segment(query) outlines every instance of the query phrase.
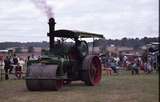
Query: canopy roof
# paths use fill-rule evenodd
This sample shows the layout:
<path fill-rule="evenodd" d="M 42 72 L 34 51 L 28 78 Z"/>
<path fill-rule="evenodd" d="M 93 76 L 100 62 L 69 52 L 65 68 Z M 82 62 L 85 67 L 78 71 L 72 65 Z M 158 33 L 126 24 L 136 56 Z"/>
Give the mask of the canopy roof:
<path fill-rule="evenodd" d="M 48 36 L 60 37 L 71 38 L 104 38 L 102 34 L 98 34 L 86 32 L 71 30 L 67 30 L 61 29 L 63 30 L 57 30 L 52 33 L 48 33 Z"/>

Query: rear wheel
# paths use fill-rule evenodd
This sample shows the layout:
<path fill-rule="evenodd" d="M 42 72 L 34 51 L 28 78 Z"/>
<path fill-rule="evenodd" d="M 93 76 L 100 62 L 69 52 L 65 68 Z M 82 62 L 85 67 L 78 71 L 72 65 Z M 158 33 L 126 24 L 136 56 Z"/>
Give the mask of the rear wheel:
<path fill-rule="evenodd" d="M 101 71 L 102 71 L 101 67 L 101 63 L 98 56 L 90 56 L 92 55 L 88 56 L 84 59 L 83 66 L 84 71 L 83 72 L 82 77 L 85 82 L 86 85 L 94 86 L 100 83 L 101 77 Z"/>

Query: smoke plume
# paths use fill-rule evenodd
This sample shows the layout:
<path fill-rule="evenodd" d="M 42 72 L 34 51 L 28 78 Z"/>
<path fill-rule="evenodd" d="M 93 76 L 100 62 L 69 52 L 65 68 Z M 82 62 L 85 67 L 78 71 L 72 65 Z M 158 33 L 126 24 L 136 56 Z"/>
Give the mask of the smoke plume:
<path fill-rule="evenodd" d="M 38 8 L 47 15 L 48 18 L 54 17 L 54 13 L 53 12 L 52 7 L 51 7 L 47 4 L 47 0 L 31 0 L 35 5 L 37 8 Z"/>

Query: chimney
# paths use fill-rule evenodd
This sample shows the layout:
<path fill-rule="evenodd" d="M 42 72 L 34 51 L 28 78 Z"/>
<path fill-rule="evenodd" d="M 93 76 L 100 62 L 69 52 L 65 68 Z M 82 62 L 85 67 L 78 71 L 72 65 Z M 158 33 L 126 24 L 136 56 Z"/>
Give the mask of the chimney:
<path fill-rule="evenodd" d="M 49 42 L 50 52 L 53 52 L 54 50 L 54 36 L 55 26 L 56 22 L 55 24 L 55 19 L 54 18 L 50 18 L 48 23 L 49 25 L 49 33 L 48 34 L 49 38 Z"/>
<path fill-rule="evenodd" d="M 55 30 L 55 23 L 56 25 L 55 20 L 54 18 L 50 18 L 49 21 L 48 25 L 49 23 L 49 33 L 53 33 Z"/>

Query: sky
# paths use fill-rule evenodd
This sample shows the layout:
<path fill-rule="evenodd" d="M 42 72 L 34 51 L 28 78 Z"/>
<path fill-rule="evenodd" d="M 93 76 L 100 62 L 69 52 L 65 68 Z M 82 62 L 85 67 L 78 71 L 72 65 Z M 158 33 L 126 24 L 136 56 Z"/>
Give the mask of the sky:
<path fill-rule="evenodd" d="M 159 0 L 47 0 L 47 5 L 53 9 L 51 9 L 56 22 L 56 29 L 63 29 L 76 30 L 96 33 L 104 35 L 106 39 L 120 39 L 124 37 L 131 38 L 158 37 L 159 33 L 158 29 L 159 23 Z M 47 15 L 43 11 L 43 10 L 39 8 L 34 4 L 32 0 L 0 0 L 0 42 L 8 41 L 11 42 L 31 42 L 48 41 L 47 33 L 48 31 L 48 19 Z"/>

